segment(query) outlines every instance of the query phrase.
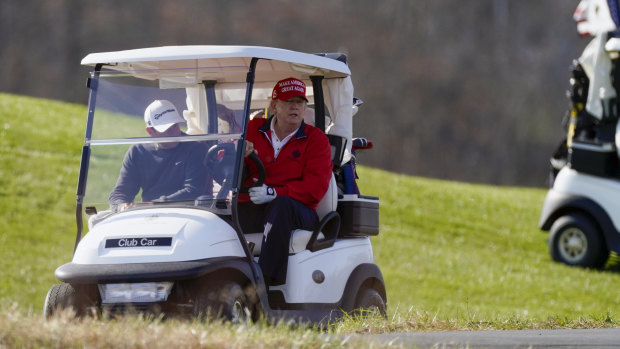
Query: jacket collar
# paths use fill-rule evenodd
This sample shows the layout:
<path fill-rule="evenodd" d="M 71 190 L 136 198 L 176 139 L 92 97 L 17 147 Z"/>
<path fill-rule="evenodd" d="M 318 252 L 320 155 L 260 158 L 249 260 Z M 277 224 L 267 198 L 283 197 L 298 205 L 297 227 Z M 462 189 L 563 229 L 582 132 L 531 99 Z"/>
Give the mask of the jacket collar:
<path fill-rule="evenodd" d="M 265 134 L 267 134 L 267 133 L 270 129 L 271 121 L 272 123 L 275 119 L 275 115 L 271 115 L 267 120 L 259 129 L 259 131 Z M 305 132 L 305 121 L 302 120 L 302 122 L 295 135 L 295 139 L 303 138 L 307 136 Z"/>

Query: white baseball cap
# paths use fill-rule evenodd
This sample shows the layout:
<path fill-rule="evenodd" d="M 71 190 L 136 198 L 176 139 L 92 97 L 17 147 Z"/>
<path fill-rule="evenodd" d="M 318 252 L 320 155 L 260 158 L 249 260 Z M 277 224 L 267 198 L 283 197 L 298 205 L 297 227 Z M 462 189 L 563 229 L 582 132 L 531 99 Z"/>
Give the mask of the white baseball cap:
<path fill-rule="evenodd" d="M 185 120 L 181 117 L 176 108 L 169 100 L 154 100 L 146 109 L 144 113 L 144 119 L 147 127 L 151 127 L 160 132 L 164 132 L 172 125 L 185 122 Z"/>

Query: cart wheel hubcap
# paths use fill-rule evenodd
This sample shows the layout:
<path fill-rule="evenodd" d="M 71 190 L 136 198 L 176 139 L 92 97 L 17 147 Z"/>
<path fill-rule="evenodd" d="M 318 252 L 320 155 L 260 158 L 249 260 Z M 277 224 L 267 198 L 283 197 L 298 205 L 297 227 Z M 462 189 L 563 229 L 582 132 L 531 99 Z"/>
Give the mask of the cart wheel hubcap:
<path fill-rule="evenodd" d="M 577 262 L 582 259 L 585 255 L 587 251 L 587 240 L 585 235 L 582 230 L 575 228 L 569 228 L 562 234 L 559 240 L 559 251 L 564 259 L 570 262 Z"/>
<path fill-rule="evenodd" d="M 238 323 L 241 321 L 243 309 L 243 306 L 240 301 L 236 300 L 233 305 L 231 315 L 232 315 L 231 322 L 234 323 Z"/>
<path fill-rule="evenodd" d="M 368 306 L 367 310 L 369 314 L 373 316 L 381 314 L 381 312 L 378 306 L 377 305 L 373 305 L 369 307 Z"/>

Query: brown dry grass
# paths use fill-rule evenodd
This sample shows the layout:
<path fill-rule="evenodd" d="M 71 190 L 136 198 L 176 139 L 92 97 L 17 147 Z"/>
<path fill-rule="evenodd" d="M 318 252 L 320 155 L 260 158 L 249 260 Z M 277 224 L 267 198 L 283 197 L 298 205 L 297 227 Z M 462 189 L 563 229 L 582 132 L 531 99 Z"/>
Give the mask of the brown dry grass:
<path fill-rule="evenodd" d="M 0 349 L 9 348 L 218 348 L 373 348 L 395 347 L 392 343 L 378 342 L 374 337 L 366 335 L 385 333 L 460 330 L 537 329 L 577 328 L 620 328 L 620 321 L 609 314 L 603 316 L 574 319 L 551 317 L 543 321 L 534 321 L 517 317 L 498 318 L 490 321 L 478 321 L 475 316 L 452 319 L 441 318 L 435 314 L 409 309 L 405 315 L 396 315 L 386 320 L 380 317 L 360 318 L 346 318 L 321 330 L 314 328 L 283 323 L 272 325 L 264 322 L 242 325 L 234 325 L 213 321 L 165 320 L 140 316 L 128 316 L 105 320 L 94 318 L 75 319 L 71 312 L 62 312 L 47 321 L 39 314 L 25 313 L 14 303 L 0 302 Z"/>
<path fill-rule="evenodd" d="M 317 348 L 368 347 L 369 343 L 361 339 L 352 339 L 346 336 L 327 336 L 325 332 L 308 327 L 282 323 L 274 325 L 263 323 L 240 325 L 234 325 L 213 321 L 206 322 L 175 320 L 163 320 L 159 318 L 148 318 L 137 316 L 128 316 L 105 320 L 93 318 L 75 319 L 71 312 L 62 312 L 48 320 L 37 314 L 24 314 L 15 303 L 14 305 L 0 307 L 0 348 L 179 348 Z"/>

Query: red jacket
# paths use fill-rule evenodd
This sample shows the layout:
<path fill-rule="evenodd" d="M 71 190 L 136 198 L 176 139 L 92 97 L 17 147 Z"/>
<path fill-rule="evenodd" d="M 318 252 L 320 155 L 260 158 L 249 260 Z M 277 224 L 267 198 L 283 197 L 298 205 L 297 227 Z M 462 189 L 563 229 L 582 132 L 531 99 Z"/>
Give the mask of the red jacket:
<path fill-rule="evenodd" d="M 332 170 L 331 149 L 326 135 L 317 128 L 303 122 L 297 132 L 282 148 L 276 160 L 274 157 L 274 151 L 271 141 L 270 123 L 274 119 L 273 115 L 270 119 L 256 118 L 250 121 L 248 125 L 247 140 L 253 143 L 254 147 L 266 170 L 265 184 L 274 188 L 278 196 L 288 196 L 301 202 L 311 209 L 315 209 L 318 203 L 323 197 L 328 189 Z M 249 175 L 245 178 L 244 186 L 251 186 L 253 182 L 252 178 L 258 178 L 257 169 L 252 162 L 246 158 L 245 165 L 249 167 Z M 239 202 L 250 202 L 248 193 L 240 193 Z"/>

